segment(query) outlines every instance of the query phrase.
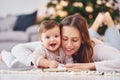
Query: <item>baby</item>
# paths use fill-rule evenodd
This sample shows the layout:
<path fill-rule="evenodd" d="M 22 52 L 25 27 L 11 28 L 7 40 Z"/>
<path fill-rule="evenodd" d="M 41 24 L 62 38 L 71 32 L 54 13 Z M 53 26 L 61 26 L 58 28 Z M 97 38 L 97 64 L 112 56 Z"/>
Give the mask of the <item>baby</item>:
<path fill-rule="evenodd" d="M 63 64 L 70 63 L 74 62 L 72 61 L 72 57 L 65 54 L 63 50 L 60 46 L 61 45 L 61 41 L 60 28 L 58 23 L 54 21 L 50 20 L 46 20 L 48 21 L 43 21 L 40 26 L 39 30 L 40 40 L 41 44 L 36 49 L 33 53 L 34 60 L 33 58 L 32 64 L 33 64 L 39 67 L 52 68 L 57 68 L 60 63 Z"/>

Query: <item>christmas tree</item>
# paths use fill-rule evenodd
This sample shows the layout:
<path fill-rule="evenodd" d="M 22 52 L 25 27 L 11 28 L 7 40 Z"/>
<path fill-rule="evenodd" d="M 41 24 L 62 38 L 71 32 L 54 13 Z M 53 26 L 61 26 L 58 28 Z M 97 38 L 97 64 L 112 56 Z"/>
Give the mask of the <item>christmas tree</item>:
<path fill-rule="evenodd" d="M 49 16 L 48 16 L 44 19 L 52 19 L 58 22 L 60 22 L 63 18 L 67 16 L 75 13 L 79 13 L 84 16 L 87 20 L 88 24 L 91 25 L 95 19 L 97 15 L 99 12 L 103 12 L 103 13 L 107 11 L 109 11 L 115 23 L 117 23 L 119 21 L 120 15 L 119 9 L 117 5 L 118 5 L 118 4 L 117 0 L 52 0 L 47 4 L 48 12 L 47 12 Z"/>

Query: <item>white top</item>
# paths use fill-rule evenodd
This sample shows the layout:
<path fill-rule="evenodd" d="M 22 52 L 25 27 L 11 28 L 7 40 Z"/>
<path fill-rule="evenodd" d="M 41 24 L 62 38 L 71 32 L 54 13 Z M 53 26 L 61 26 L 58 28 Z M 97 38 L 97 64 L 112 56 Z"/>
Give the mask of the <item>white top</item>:
<path fill-rule="evenodd" d="M 100 43 L 95 40 L 96 42 L 96 46 L 94 48 L 93 59 L 95 63 L 96 69 L 97 70 L 102 71 L 100 70 L 104 71 L 108 71 L 106 70 L 113 71 L 120 71 L 120 51 L 112 47 L 105 45 L 101 42 Z M 30 66 L 31 58 L 30 56 L 40 43 L 41 42 L 30 42 L 32 43 L 28 43 L 20 44 L 16 46 L 12 49 L 12 54 L 16 57 L 22 62 L 25 64 L 29 64 Z"/>
<path fill-rule="evenodd" d="M 120 51 L 115 48 L 105 45 L 98 45 L 94 47 L 94 52 L 93 59 L 95 63 L 96 69 L 96 70 L 101 71 L 105 70 L 106 71 L 119 71 L 120 73 Z"/>

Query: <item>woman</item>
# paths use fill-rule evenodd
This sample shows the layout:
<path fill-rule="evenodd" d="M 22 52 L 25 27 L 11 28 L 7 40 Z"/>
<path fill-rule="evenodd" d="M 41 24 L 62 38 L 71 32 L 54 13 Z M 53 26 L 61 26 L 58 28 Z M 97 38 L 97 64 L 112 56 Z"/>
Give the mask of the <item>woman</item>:
<path fill-rule="evenodd" d="M 96 40 L 91 40 L 88 32 L 88 25 L 86 21 L 81 15 L 77 14 L 73 15 L 67 17 L 62 21 L 60 25 L 61 29 L 62 37 L 62 47 L 66 54 L 71 55 L 73 56 L 74 62 L 77 62 L 74 64 L 67 64 L 66 67 L 69 68 L 78 68 L 88 70 L 100 70 L 105 71 L 103 70 L 108 71 L 106 70 L 111 71 L 120 71 L 120 58 L 119 60 L 120 56 L 120 51 L 116 49 L 109 46 L 104 45 L 103 43 Z"/>

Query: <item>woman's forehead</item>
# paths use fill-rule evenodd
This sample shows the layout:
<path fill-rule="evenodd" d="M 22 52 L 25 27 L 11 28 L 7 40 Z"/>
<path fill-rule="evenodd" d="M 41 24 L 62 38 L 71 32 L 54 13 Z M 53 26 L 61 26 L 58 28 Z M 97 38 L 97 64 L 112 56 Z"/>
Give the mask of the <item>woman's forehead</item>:
<path fill-rule="evenodd" d="M 73 32 L 79 32 L 80 34 L 80 29 L 79 31 L 76 27 L 72 26 L 64 26 L 62 29 L 62 31 Z"/>
<path fill-rule="evenodd" d="M 80 32 L 77 28 L 68 26 L 66 26 L 62 28 L 62 35 L 67 36 L 76 37 L 80 37 Z"/>

